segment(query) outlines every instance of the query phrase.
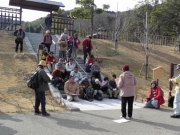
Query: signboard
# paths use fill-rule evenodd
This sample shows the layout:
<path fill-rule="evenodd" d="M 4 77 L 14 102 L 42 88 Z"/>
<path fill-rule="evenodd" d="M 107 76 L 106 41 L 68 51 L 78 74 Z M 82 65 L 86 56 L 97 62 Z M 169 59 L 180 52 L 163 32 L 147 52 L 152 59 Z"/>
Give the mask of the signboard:
<path fill-rule="evenodd" d="M 160 79 L 164 76 L 164 69 L 160 66 L 151 70 L 153 70 L 153 77 L 151 77 L 155 80 Z"/>

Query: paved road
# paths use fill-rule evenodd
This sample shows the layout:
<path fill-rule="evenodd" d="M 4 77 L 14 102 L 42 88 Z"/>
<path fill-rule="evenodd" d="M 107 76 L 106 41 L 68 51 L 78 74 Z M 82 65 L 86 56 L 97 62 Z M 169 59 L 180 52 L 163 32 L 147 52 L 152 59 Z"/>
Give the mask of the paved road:
<path fill-rule="evenodd" d="M 129 122 L 120 124 L 113 121 L 119 119 L 120 114 L 120 110 L 88 111 L 73 112 L 59 113 L 51 113 L 51 117 L 45 117 L 33 115 L 32 113 L 22 114 L 12 113 L 14 114 L 6 114 L 0 113 L 0 135 L 180 135 L 180 119 L 175 119 L 169 118 L 173 111 L 170 109 L 162 109 L 158 110 L 152 109 L 146 109 L 140 108 L 142 109 L 135 109 L 134 112 L 133 119 Z"/>

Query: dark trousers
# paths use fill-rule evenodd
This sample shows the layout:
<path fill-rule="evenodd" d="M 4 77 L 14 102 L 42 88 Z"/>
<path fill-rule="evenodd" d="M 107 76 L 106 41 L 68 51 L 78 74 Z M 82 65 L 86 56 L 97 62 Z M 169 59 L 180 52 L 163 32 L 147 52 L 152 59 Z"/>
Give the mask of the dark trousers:
<path fill-rule="evenodd" d="M 132 97 L 122 97 L 121 100 L 122 101 L 121 106 L 122 117 L 126 117 L 126 105 L 128 102 L 128 117 L 132 117 L 133 106 L 134 96 L 130 96 Z"/>
<path fill-rule="evenodd" d="M 41 103 L 41 108 L 42 114 L 46 114 L 45 103 L 46 105 L 45 100 L 46 100 L 45 97 L 45 91 L 39 92 L 40 91 L 35 91 L 35 112 L 39 112 L 39 107 Z"/>
<path fill-rule="evenodd" d="M 50 48 L 51 44 L 44 43 L 46 44 L 43 44 L 47 47 L 48 51 L 49 52 L 50 52 Z"/>
<path fill-rule="evenodd" d="M 15 41 L 16 45 L 15 52 L 18 52 L 19 43 L 20 45 L 20 52 L 23 52 L 23 41 Z"/>
<path fill-rule="evenodd" d="M 84 64 L 86 61 L 87 55 L 88 53 L 90 58 L 91 54 L 91 50 L 86 49 L 88 50 L 83 50 L 84 56 Z"/>

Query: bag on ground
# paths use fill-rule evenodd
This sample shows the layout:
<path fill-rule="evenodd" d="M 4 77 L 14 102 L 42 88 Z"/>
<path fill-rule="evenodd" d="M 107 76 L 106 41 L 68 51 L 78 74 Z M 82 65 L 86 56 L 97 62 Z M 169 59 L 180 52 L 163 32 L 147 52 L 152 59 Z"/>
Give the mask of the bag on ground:
<path fill-rule="evenodd" d="M 35 71 L 35 72 L 28 77 L 27 82 L 27 86 L 32 89 L 37 89 L 39 87 L 38 74 L 38 70 Z"/>
<path fill-rule="evenodd" d="M 170 96 L 168 100 L 168 107 L 173 108 L 174 96 Z"/>

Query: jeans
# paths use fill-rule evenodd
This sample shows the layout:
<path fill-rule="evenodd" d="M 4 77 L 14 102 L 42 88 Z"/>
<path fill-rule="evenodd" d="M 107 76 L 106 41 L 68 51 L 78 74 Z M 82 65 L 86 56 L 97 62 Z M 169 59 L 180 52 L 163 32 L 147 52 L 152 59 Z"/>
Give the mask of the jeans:
<path fill-rule="evenodd" d="M 65 58 L 66 56 L 66 51 L 59 51 L 59 58 Z"/>
<path fill-rule="evenodd" d="M 174 114 L 179 115 L 180 115 L 180 91 L 178 90 L 176 90 L 175 94 L 173 107 L 174 113 Z"/>
<path fill-rule="evenodd" d="M 57 85 L 57 84 L 62 83 L 61 79 L 60 81 L 59 78 L 55 78 L 54 79 L 53 78 L 51 82 L 55 88 Z"/>
<path fill-rule="evenodd" d="M 134 96 L 130 96 L 132 97 L 121 97 L 121 102 L 122 100 L 121 107 L 122 117 L 125 117 L 126 119 L 126 105 L 128 102 L 128 117 L 132 117 L 133 106 Z"/>
<path fill-rule="evenodd" d="M 42 114 L 46 114 L 45 103 L 46 105 L 45 100 L 46 100 L 45 97 L 45 91 L 40 91 L 42 92 L 36 91 L 35 92 L 35 113 L 38 113 L 39 111 L 39 107 L 41 103 L 41 108 Z"/>
<path fill-rule="evenodd" d="M 23 41 L 16 41 L 15 40 L 16 44 L 15 52 L 18 52 L 18 49 L 20 43 L 20 52 L 23 52 Z"/>
<path fill-rule="evenodd" d="M 49 70 L 50 74 L 51 73 L 55 70 L 55 64 L 54 63 L 52 64 L 47 64 L 47 66 Z"/>
<path fill-rule="evenodd" d="M 72 47 L 72 57 L 75 58 L 76 58 L 77 55 L 76 51 L 76 47 Z"/>
<path fill-rule="evenodd" d="M 145 106 L 149 108 L 158 108 L 158 100 L 149 100 L 149 101 L 145 103 Z"/>

